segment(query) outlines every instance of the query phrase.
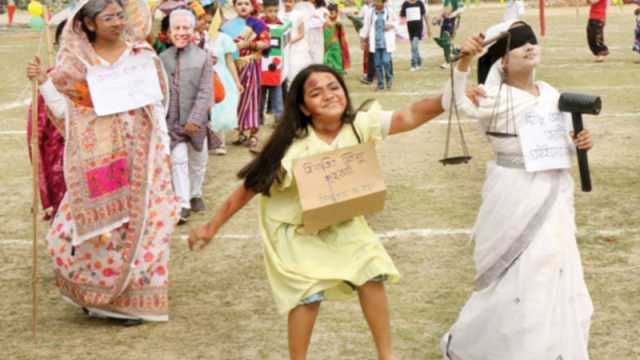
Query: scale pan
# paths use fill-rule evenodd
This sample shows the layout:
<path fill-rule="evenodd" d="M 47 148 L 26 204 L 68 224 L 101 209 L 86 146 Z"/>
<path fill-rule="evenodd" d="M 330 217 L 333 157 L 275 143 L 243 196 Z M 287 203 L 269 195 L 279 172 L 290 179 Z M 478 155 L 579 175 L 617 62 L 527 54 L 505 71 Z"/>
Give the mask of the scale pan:
<path fill-rule="evenodd" d="M 471 156 L 459 156 L 455 157 L 450 157 L 439 160 L 443 165 L 456 165 L 465 163 L 465 164 L 469 162 L 472 158 Z"/>
<path fill-rule="evenodd" d="M 486 135 L 499 138 L 517 137 L 519 135 L 511 133 L 496 132 L 488 131 L 487 130 Z"/>

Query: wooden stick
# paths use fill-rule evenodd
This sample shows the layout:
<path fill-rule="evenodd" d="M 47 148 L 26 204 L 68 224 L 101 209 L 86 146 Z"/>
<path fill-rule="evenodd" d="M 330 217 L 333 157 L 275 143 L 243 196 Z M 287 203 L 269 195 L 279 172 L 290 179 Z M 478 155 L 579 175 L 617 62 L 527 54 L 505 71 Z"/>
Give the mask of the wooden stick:
<path fill-rule="evenodd" d="M 51 40 L 51 34 L 49 26 L 48 14 L 48 10 L 46 6 L 44 8 L 43 20 L 44 18 L 44 26 L 45 38 L 47 53 L 47 58 L 48 62 L 47 64 L 47 68 L 53 67 L 54 55 L 53 44 Z"/>
<path fill-rule="evenodd" d="M 545 8 L 544 10 L 545 4 L 545 0 L 539 0 L 539 8 L 540 28 L 540 33 L 541 37 L 545 37 Z"/>
<path fill-rule="evenodd" d="M 32 189 L 33 193 L 32 202 L 32 335 L 35 341 L 36 335 L 37 309 L 37 248 L 38 226 L 38 211 L 39 207 L 38 196 L 39 192 L 38 179 L 38 164 L 39 160 L 38 141 L 38 92 L 37 81 L 35 78 L 32 82 L 31 126 L 31 137 L 32 169 Z"/>

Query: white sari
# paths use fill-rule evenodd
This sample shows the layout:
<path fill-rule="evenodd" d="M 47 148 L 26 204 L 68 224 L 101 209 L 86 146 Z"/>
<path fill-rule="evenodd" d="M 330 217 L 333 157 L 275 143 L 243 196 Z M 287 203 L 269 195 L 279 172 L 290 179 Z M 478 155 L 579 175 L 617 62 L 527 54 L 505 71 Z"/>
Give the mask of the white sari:
<path fill-rule="evenodd" d="M 312 64 L 322 64 L 324 61 L 324 53 L 325 49 L 324 44 L 324 29 L 323 27 L 329 15 L 329 13 L 326 7 L 314 8 L 312 15 L 305 22 L 305 36 L 304 38 L 308 45 Z"/>
<path fill-rule="evenodd" d="M 441 347 L 445 360 L 501 359 L 508 360 L 588 360 L 588 335 L 593 308 L 585 282 L 579 253 L 576 242 L 573 198 L 574 186 L 569 171 L 565 169 L 534 172 L 525 171 L 522 161 L 522 151 L 518 137 L 488 138 L 496 154 L 496 160 L 487 162 L 486 179 L 482 192 L 482 203 L 473 230 L 476 289 L 462 309 L 456 322 L 442 340 Z M 485 88 L 488 94 L 476 108 L 464 94 L 467 73 L 454 74 L 456 101 L 459 109 L 480 121 L 481 126 L 486 130 L 493 118 L 498 129 L 505 126 L 506 105 L 497 110 L 497 116 L 492 116 L 500 79 L 497 62 L 491 70 Z M 516 116 L 533 105 L 544 111 L 557 111 L 558 92 L 545 82 L 536 82 L 541 94 L 537 97 L 512 87 L 513 112 Z M 503 96 L 508 86 L 503 85 Z M 500 104 L 506 104 L 504 96 Z"/>
<path fill-rule="evenodd" d="M 289 64 L 287 77 L 290 84 L 298 73 L 299 72 L 306 67 L 311 64 L 311 58 L 305 32 L 302 38 L 294 43 L 290 44 L 286 60 Z M 284 20 L 289 21 L 292 23 L 291 38 L 297 38 L 299 35 L 299 29 L 300 25 L 304 26 L 305 22 L 305 15 L 299 11 L 294 9 L 288 13 L 283 10 L 280 17 Z"/>

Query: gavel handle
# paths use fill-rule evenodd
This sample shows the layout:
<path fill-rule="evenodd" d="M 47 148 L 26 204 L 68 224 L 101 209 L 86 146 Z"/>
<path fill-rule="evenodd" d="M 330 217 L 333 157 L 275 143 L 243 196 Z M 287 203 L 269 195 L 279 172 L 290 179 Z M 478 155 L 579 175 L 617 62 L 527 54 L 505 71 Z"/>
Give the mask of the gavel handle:
<path fill-rule="evenodd" d="M 590 192 L 592 189 L 590 173 L 587 154 L 586 150 L 581 150 L 576 148 L 581 182 L 581 187 L 583 192 Z M 582 113 L 572 113 L 572 119 L 574 131 L 575 135 L 579 134 L 583 129 Z"/>
<path fill-rule="evenodd" d="M 500 33 L 493 37 L 485 40 L 482 45 L 485 47 L 494 43 L 509 35 L 509 33 L 505 31 Z M 468 55 L 469 54 L 465 52 L 461 52 L 461 53 L 455 56 L 451 59 L 451 63 L 455 63 L 463 57 Z"/>

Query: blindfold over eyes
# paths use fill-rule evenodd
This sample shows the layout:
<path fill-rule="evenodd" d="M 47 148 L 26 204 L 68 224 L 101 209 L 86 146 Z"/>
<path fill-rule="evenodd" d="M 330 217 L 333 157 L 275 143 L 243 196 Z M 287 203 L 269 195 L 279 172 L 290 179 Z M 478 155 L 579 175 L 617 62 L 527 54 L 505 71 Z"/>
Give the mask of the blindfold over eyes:
<path fill-rule="evenodd" d="M 520 47 L 528 43 L 534 45 L 538 44 L 538 42 L 535 34 L 531 27 L 527 24 L 519 24 L 508 30 L 510 36 L 503 38 L 491 47 L 490 51 L 494 52 L 496 56 L 500 57 L 504 56 L 507 52 Z"/>
<path fill-rule="evenodd" d="M 503 38 L 490 47 L 485 55 L 478 59 L 478 79 L 480 83 L 484 83 L 491 67 L 496 61 L 508 53 L 508 51 L 518 48 L 528 43 L 534 45 L 538 44 L 537 38 L 532 28 L 528 24 L 522 23 L 517 23 L 516 25 L 508 30 L 510 36 Z"/>

